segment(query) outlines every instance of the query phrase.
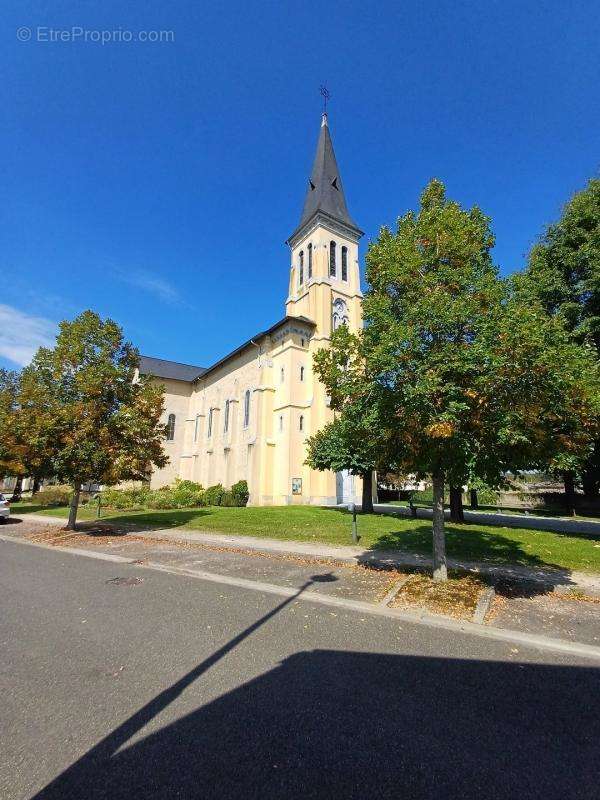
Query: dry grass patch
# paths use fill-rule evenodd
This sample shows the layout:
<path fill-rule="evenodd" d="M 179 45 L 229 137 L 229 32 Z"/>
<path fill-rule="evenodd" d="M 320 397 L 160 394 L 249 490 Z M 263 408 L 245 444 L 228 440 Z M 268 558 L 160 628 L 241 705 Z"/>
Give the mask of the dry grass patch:
<path fill-rule="evenodd" d="M 487 587 L 485 583 L 478 579 L 470 576 L 462 577 L 449 577 L 447 581 L 441 582 L 434 582 L 432 578 L 423 574 L 414 574 L 401 586 L 390 607 L 416 607 L 423 608 L 431 612 L 450 616 L 461 619 L 471 619 L 480 596 Z"/>

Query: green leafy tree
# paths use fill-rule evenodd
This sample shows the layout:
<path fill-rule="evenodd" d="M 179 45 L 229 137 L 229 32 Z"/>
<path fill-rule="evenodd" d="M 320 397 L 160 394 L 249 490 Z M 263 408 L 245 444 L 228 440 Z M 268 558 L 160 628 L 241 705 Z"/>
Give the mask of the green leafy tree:
<path fill-rule="evenodd" d="M 478 478 L 493 486 L 501 481 L 503 473 L 564 454 L 580 458 L 597 428 L 597 370 L 588 353 L 572 344 L 561 325 L 547 316 L 539 305 L 527 306 L 510 297 L 490 258 L 493 241 L 488 218 L 477 208 L 466 210 L 446 199 L 444 186 L 433 180 L 423 193 L 418 214 L 410 212 L 399 220 L 396 234 L 384 227 L 367 253 L 367 276 L 370 286 L 364 301 L 365 328 L 361 334 L 333 337 L 331 349 L 318 356 L 328 366 L 319 373 L 337 407 L 354 401 L 356 391 L 375 405 L 389 466 L 400 474 L 431 475 L 433 486 L 433 547 L 434 577 L 439 580 L 447 578 L 444 520 L 444 483 L 457 487 Z M 352 375 L 362 375 L 363 387 Z"/>
<path fill-rule="evenodd" d="M 337 412 L 336 419 L 307 440 L 308 454 L 306 463 L 314 469 L 340 471 L 346 470 L 362 478 L 362 513 L 373 513 L 373 472 L 377 469 L 387 469 L 386 462 L 385 429 L 378 423 L 379 405 L 373 401 L 378 388 L 367 373 L 367 366 L 360 350 L 361 342 L 344 325 L 333 332 L 331 350 L 320 350 L 315 354 L 314 363 L 315 373 L 328 388 L 331 408 Z"/>
<path fill-rule="evenodd" d="M 0 369 L 0 475 L 21 475 L 21 465 L 16 452 L 14 434 L 14 422 L 17 405 L 18 383 L 18 373 L 4 369 Z"/>
<path fill-rule="evenodd" d="M 54 349 L 40 348 L 29 366 L 23 370 L 18 393 L 16 418 L 17 446 L 23 463 L 73 486 L 73 494 L 68 523 L 70 529 L 75 528 L 81 485 L 88 482 L 113 485 L 121 481 L 148 478 L 152 465 L 162 467 L 168 462 L 161 445 L 166 429 L 160 421 L 163 410 L 163 390 L 142 378 L 134 381 L 139 355 L 132 345 L 124 341 L 121 328 L 111 320 L 103 320 L 91 311 L 85 311 L 72 322 L 62 322 Z"/>
<path fill-rule="evenodd" d="M 443 184 L 433 180 L 423 193 L 418 214 L 410 212 L 399 220 L 396 235 L 384 227 L 367 253 L 367 278 L 371 286 L 365 298 L 365 355 L 384 390 L 392 412 L 386 416 L 394 421 L 393 432 L 400 471 L 431 475 L 433 487 L 433 532 L 434 578 L 445 579 L 447 575 L 445 551 L 443 500 L 445 480 L 452 486 L 461 486 L 472 467 L 473 456 L 470 411 L 476 404 L 472 383 L 477 360 L 472 345 L 485 318 L 499 306 L 503 293 L 489 254 L 494 242 L 489 226 L 489 221 L 477 207 L 465 212 L 457 203 L 446 200 Z"/>
<path fill-rule="evenodd" d="M 539 301 L 548 312 L 561 320 L 577 342 L 592 344 L 600 361 L 600 179 L 589 180 L 585 189 L 575 194 L 566 206 L 560 219 L 548 227 L 540 241 L 531 249 L 527 271 L 515 277 L 515 284 L 524 301 L 530 300 Z M 587 461 L 575 472 L 568 470 L 564 472 L 567 494 L 573 494 L 575 473 L 581 478 L 585 495 L 598 497 L 600 489 L 600 442 L 596 442 L 594 449 Z"/>

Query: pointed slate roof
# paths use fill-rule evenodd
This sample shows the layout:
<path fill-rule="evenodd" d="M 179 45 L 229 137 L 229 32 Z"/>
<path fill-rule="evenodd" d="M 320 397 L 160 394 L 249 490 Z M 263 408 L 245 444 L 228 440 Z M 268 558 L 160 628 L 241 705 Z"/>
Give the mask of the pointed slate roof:
<path fill-rule="evenodd" d="M 300 222 L 296 232 L 300 230 L 316 213 L 321 212 L 353 228 L 358 232 L 363 233 L 349 215 L 340 174 L 336 160 L 328 125 L 327 115 L 323 113 L 317 148 Z"/>

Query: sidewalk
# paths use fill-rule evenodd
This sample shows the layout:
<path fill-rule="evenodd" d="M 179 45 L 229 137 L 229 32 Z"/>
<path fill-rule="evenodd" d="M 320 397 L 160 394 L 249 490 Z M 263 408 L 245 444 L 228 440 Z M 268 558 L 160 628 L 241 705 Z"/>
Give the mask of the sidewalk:
<path fill-rule="evenodd" d="M 167 539 L 270 554 L 276 553 L 294 555 L 306 558 L 329 559 L 343 563 L 392 569 L 411 568 L 431 568 L 432 564 L 430 557 L 407 552 L 365 549 L 358 546 L 330 546 L 316 543 L 211 533 L 188 529 L 176 531 L 172 528 L 147 530 L 138 527 L 135 532 L 151 539 Z M 448 559 L 448 568 L 485 575 L 491 578 L 539 584 L 561 590 L 577 589 L 586 594 L 600 596 L 600 575 L 557 569 L 532 569 L 518 565 L 498 564 L 487 564 L 473 561 Z M 64 526 L 66 520 L 57 517 L 26 515 L 27 520 L 43 524 L 47 522 Z"/>
<path fill-rule="evenodd" d="M 484 591 L 470 617 L 428 611 L 425 605 L 396 605 L 395 598 L 411 572 L 401 566 L 425 566 L 428 559 L 416 559 L 408 554 L 372 552 L 352 547 L 337 547 L 203 533 L 194 531 L 111 529 L 109 525 L 98 531 L 91 522 L 77 532 L 57 531 L 64 526 L 64 519 L 28 516 L 1 527 L 0 542 L 26 540 L 27 544 L 55 549 L 81 556 L 91 556 L 116 563 L 114 581 L 126 581 L 123 564 L 137 565 L 220 584 L 290 597 L 302 588 L 303 602 L 326 604 L 332 616 L 360 612 L 357 621 L 364 625 L 373 615 L 395 617 L 400 638 L 403 623 L 431 625 L 508 641 L 511 653 L 518 653 L 521 645 L 589 654 L 592 647 L 595 658 L 600 658 L 600 594 L 595 601 L 591 592 L 598 587 L 600 576 L 582 576 L 582 583 L 564 575 L 561 582 L 544 580 L 538 575 L 503 567 L 478 570 L 493 574 L 492 585 L 496 588 Z M 382 565 L 388 569 L 371 569 Z"/>
<path fill-rule="evenodd" d="M 556 532 L 593 535 L 600 536 L 600 520 L 579 519 L 571 517 L 545 517 L 541 516 L 509 513 L 474 511 L 465 507 L 464 511 L 465 521 L 482 524 Z M 374 504 L 374 509 L 377 513 L 391 515 L 410 517 L 411 513 L 409 507 L 384 504 Z M 417 518 L 432 519 L 432 510 L 418 506 L 417 511 Z M 449 520 L 449 511 L 445 511 L 445 518 Z"/>

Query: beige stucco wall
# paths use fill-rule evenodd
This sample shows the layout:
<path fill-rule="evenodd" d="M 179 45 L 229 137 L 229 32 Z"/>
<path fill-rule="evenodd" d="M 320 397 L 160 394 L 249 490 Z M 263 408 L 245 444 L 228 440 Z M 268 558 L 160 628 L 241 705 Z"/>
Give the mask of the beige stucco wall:
<path fill-rule="evenodd" d="M 169 459 L 169 463 L 164 468 L 153 471 L 150 484 L 152 489 L 171 484 L 180 473 L 180 459 L 183 449 L 183 432 L 185 427 L 192 390 L 191 383 L 161 378 L 155 381 L 164 387 L 165 397 L 165 409 L 161 422 L 166 423 L 169 414 L 173 413 L 175 417 L 175 436 L 173 441 L 164 441 L 163 447 Z"/>

